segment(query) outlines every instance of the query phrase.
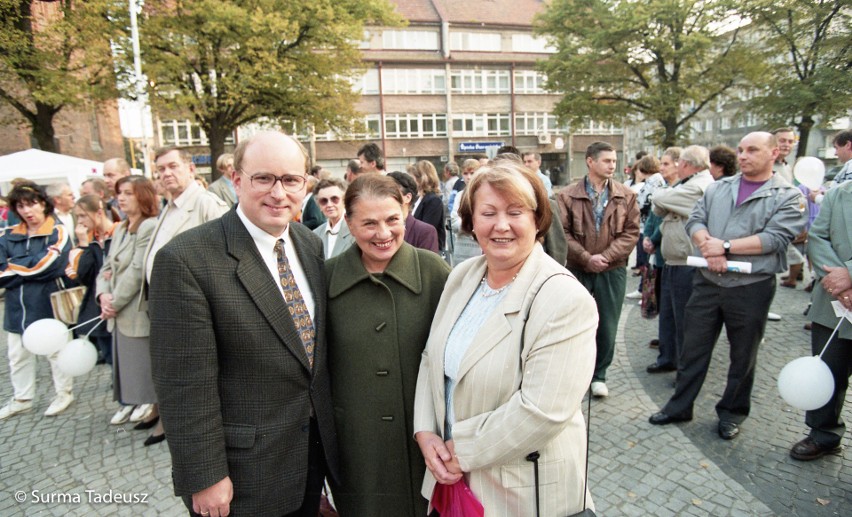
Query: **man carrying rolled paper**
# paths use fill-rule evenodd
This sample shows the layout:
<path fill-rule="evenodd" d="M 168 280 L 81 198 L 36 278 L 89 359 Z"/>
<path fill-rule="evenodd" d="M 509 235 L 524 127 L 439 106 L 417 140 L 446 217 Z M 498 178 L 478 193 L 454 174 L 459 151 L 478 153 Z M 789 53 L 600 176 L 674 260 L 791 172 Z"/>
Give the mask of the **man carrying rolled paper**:
<path fill-rule="evenodd" d="M 686 331 L 677 376 L 675 393 L 662 410 L 649 418 L 650 424 L 659 425 L 692 420 L 694 402 L 706 376 L 715 343 L 724 324 L 731 347 L 727 387 L 716 408 L 719 419 L 718 432 L 721 439 L 730 440 L 739 434 L 739 425 L 748 417 L 758 347 L 763 337 L 768 313 L 776 288 L 776 273 L 786 270 L 786 247 L 803 228 L 807 219 L 807 204 L 800 191 L 781 178 L 773 176 L 772 168 L 779 151 L 774 134 L 754 131 L 741 140 L 737 151 L 741 174 L 721 179 L 708 186 L 705 194 L 692 211 L 686 229 L 696 249 L 709 263 L 697 276 L 685 311 Z M 727 260 L 751 262 L 751 274 L 728 271 Z"/>

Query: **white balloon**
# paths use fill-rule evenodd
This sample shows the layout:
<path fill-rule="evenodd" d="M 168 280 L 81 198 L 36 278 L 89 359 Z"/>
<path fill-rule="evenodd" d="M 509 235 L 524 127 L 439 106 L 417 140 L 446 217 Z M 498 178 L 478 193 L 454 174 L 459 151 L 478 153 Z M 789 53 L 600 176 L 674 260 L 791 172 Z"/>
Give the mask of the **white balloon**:
<path fill-rule="evenodd" d="M 79 376 L 87 373 L 92 370 L 96 364 L 98 355 L 95 346 L 89 341 L 83 338 L 79 338 L 71 341 L 59 354 L 57 358 L 57 363 L 60 369 L 69 376 Z"/>
<path fill-rule="evenodd" d="M 825 175 L 825 166 L 823 161 L 815 157 L 803 157 L 794 165 L 794 178 L 811 190 L 818 190 L 822 185 Z"/>
<path fill-rule="evenodd" d="M 24 331 L 22 338 L 24 347 L 32 353 L 39 355 L 50 355 L 62 349 L 69 341 L 71 337 L 71 332 L 64 323 L 56 319 L 40 319 L 29 325 Z"/>
<path fill-rule="evenodd" d="M 797 358 L 789 363 L 781 370 L 778 379 L 778 389 L 783 399 L 792 406 L 804 410 L 813 410 L 823 407 L 830 399 L 834 391 L 834 380 L 828 365 L 818 356 Z"/>

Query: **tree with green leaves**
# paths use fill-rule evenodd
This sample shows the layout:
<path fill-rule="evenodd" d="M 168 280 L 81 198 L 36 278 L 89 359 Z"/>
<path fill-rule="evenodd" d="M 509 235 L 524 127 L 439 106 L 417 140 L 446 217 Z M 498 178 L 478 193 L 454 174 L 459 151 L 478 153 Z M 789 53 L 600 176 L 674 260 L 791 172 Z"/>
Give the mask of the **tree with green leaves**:
<path fill-rule="evenodd" d="M 762 35 L 760 41 L 775 58 L 771 60 L 770 69 L 757 87 L 764 94 L 751 100 L 749 110 L 760 114 L 769 124 L 780 126 L 793 125 L 798 129 L 800 137 L 797 154 L 804 157 L 811 130 L 817 121 L 828 122 L 835 118 L 846 115 L 852 107 L 852 27 L 852 0 L 749 0 L 740 6 L 742 14 L 753 21 L 754 29 Z"/>
<path fill-rule="evenodd" d="M 120 38 L 127 5 L 116 0 L 56 1 L 0 0 L 0 101 L 12 107 L 18 116 L 31 127 L 32 135 L 39 148 L 46 151 L 56 152 L 54 118 L 62 109 L 94 103 L 99 99 L 117 98 L 116 79 L 112 57 L 111 40 Z"/>
<path fill-rule="evenodd" d="M 550 40 L 558 51 L 540 66 L 547 77 L 547 88 L 564 94 L 554 110 L 559 120 L 579 126 L 590 121 L 624 123 L 634 120 L 654 121 L 658 126 L 652 137 L 663 147 L 674 145 L 684 134 L 690 120 L 729 91 L 757 79 L 763 71 L 762 62 L 742 39 L 733 11 L 734 0 L 555 0 L 537 19 L 537 32 Z"/>
<path fill-rule="evenodd" d="M 144 17 L 140 24 L 143 70 L 149 81 L 152 105 L 161 112 L 190 115 L 207 135 L 213 162 L 223 152 L 225 139 L 240 126 L 257 121 L 273 124 L 312 124 L 320 131 L 350 129 L 356 117 L 354 105 L 358 95 L 353 91 L 351 79 L 358 71 L 361 60 L 358 44 L 364 37 L 364 24 L 393 25 L 400 20 L 385 0 L 203 0 L 149 1 L 145 5 Z"/>

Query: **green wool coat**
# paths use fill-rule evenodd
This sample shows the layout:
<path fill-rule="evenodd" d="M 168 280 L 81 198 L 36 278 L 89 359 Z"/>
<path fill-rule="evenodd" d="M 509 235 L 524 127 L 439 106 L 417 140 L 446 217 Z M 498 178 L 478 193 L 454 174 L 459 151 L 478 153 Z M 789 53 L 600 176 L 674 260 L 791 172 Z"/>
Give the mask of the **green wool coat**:
<path fill-rule="evenodd" d="M 419 366 L 433 317 L 450 269 L 438 255 L 403 243 L 382 274 L 372 275 L 362 266 L 360 249 L 355 244 L 342 254 L 325 262 L 328 291 L 328 315 L 327 320 L 329 363 L 335 419 L 339 443 L 340 481 L 332 484 L 333 499 L 341 516 L 350 517 L 387 515 L 420 517 L 426 514 L 427 501 L 419 494 L 426 466 L 413 436 L 413 406 Z"/>

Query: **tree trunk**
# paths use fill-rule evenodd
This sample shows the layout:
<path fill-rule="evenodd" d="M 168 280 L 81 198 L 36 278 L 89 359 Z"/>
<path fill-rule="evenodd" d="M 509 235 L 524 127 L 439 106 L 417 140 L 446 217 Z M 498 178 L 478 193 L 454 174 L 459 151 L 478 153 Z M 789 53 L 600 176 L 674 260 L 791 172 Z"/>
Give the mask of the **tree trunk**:
<path fill-rule="evenodd" d="M 59 151 L 57 143 L 55 139 L 55 131 L 53 125 L 53 121 L 54 117 L 59 110 L 56 107 L 37 102 L 35 117 L 30 120 L 32 124 L 31 132 L 38 148 L 44 151 L 57 153 Z"/>
<path fill-rule="evenodd" d="M 221 174 L 216 166 L 216 162 L 221 155 L 224 154 L 225 140 L 232 131 L 227 130 L 214 122 L 209 125 L 209 131 L 207 131 L 211 160 L 211 182 L 215 181 L 221 177 Z"/>
<path fill-rule="evenodd" d="M 807 151 L 807 146 L 809 138 L 810 132 L 814 125 L 814 121 L 812 115 L 804 115 L 801 120 L 802 121 L 796 125 L 799 131 L 799 141 L 796 154 L 796 159 L 805 156 Z"/>
<path fill-rule="evenodd" d="M 661 142 L 663 148 L 665 149 L 676 145 L 676 141 L 678 125 L 674 117 L 670 118 L 672 119 L 662 120 L 660 122 L 664 129 L 664 134 L 663 139 Z"/>

